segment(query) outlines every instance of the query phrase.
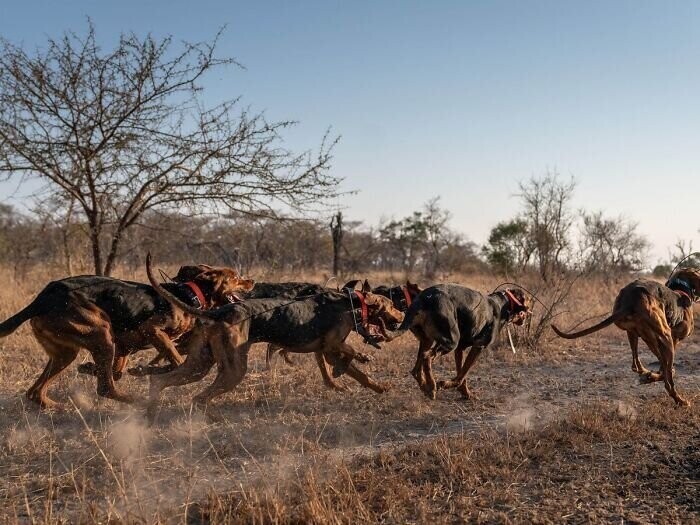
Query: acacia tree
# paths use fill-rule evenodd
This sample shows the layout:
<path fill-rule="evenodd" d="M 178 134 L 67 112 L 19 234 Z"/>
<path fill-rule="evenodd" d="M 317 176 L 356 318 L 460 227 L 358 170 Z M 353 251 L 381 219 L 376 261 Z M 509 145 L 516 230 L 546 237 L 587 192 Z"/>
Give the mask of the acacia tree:
<path fill-rule="evenodd" d="M 582 212 L 582 221 L 579 245 L 581 261 L 583 268 L 591 271 L 606 272 L 621 271 L 619 272 L 639 271 L 644 265 L 649 243 L 637 230 L 638 224 L 622 217 L 614 218 L 605 218 L 601 211 L 590 213 Z"/>
<path fill-rule="evenodd" d="M 55 194 L 72 203 L 88 225 L 95 273 L 109 276 L 117 259 L 124 232 L 139 221 L 149 209 L 174 209 L 184 212 L 233 212 L 273 216 L 280 207 L 293 211 L 321 205 L 336 196 L 338 179 L 328 173 L 334 143 L 324 138 L 316 152 L 293 153 L 282 146 L 281 132 L 296 123 L 292 121 L 268 122 L 261 113 L 252 113 L 233 99 L 208 107 L 203 103 L 201 80 L 210 71 L 235 63 L 234 59 L 217 57 L 218 34 L 209 42 L 175 44 L 171 36 L 160 40 L 150 35 L 122 34 L 113 50 L 101 49 L 91 22 L 85 36 L 68 33 L 58 40 L 50 39 L 42 49 L 32 52 L 0 39 L 0 173 L 6 177 L 37 178 L 43 182 L 40 194 Z"/>

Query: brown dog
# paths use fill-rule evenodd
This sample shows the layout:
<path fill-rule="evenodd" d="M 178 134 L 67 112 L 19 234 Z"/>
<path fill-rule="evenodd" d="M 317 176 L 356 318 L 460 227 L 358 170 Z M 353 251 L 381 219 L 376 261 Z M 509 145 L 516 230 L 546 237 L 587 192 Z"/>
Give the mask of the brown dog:
<path fill-rule="evenodd" d="M 27 393 L 28 398 L 45 408 L 60 406 L 48 397 L 47 390 L 52 381 L 76 358 L 81 349 L 88 350 L 95 363 L 86 364 L 83 371 L 93 372 L 97 377 L 97 391 L 99 395 L 125 402 L 133 402 L 132 397 L 117 390 L 114 383 L 115 377 L 120 377 L 130 353 L 147 348 L 154 347 L 175 365 L 184 362 L 173 342 L 194 327 L 195 318 L 164 300 L 149 285 L 99 276 L 77 276 L 49 283 L 29 305 L 0 325 L 0 337 L 8 336 L 29 319 L 34 335 L 49 356 L 49 363 Z M 164 286 L 186 303 L 198 308 L 207 308 L 227 303 L 238 292 L 250 289 L 254 282 L 242 279 L 233 269 L 201 265 L 182 267 L 176 278 L 183 282 L 170 283 Z"/>
<path fill-rule="evenodd" d="M 188 343 L 187 359 L 184 364 L 167 374 L 152 376 L 150 394 L 151 416 L 161 391 L 166 387 L 186 384 L 200 380 L 207 374 L 214 364 L 218 364 L 218 374 L 211 385 L 195 397 L 195 403 L 205 404 L 213 398 L 230 391 L 243 379 L 246 373 L 249 348 L 254 343 L 268 342 L 294 353 L 323 353 L 332 363 L 335 359 L 349 357 L 365 363 L 369 358 L 353 349 L 345 340 L 351 331 L 360 329 L 361 320 L 365 319 L 374 324 L 383 323 L 392 325 L 401 321 L 402 315 L 394 306 L 391 300 L 368 291 L 344 293 L 328 291 L 300 300 L 272 298 L 266 299 L 252 299 L 206 311 L 199 311 L 185 304 L 159 285 L 150 268 L 150 255 L 146 264 L 149 279 L 156 291 L 173 304 L 199 318 L 202 322 L 193 332 Z M 360 383 L 381 394 L 386 388 L 376 383 L 351 364 L 347 372 Z"/>
<path fill-rule="evenodd" d="M 552 324 L 555 334 L 567 339 L 573 339 L 590 334 L 613 324 L 627 332 L 632 354 L 632 370 L 639 374 L 641 383 L 649 383 L 663 380 L 667 392 L 678 404 L 688 406 L 690 403 L 678 394 L 675 388 L 673 363 L 677 344 L 692 333 L 694 326 L 692 304 L 700 299 L 700 271 L 693 269 L 682 269 L 675 272 L 665 285 L 649 280 L 639 279 L 625 286 L 619 293 L 615 301 L 612 314 L 600 323 L 575 333 L 564 333 Z M 661 369 L 657 372 L 648 371 L 641 363 L 638 356 L 638 341 L 640 337 L 658 359 Z"/>

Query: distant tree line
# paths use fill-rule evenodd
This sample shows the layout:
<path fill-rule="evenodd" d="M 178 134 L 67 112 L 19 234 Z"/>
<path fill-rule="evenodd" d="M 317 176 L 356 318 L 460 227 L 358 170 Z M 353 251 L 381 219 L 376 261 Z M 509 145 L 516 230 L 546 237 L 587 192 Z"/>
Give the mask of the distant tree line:
<path fill-rule="evenodd" d="M 141 267 L 147 250 L 157 254 L 159 262 L 177 264 L 188 260 L 233 266 L 245 273 L 291 273 L 323 271 L 330 274 L 333 258 L 333 240 L 328 221 L 269 218 L 238 214 L 221 217 L 190 217 L 174 213 L 150 213 L 123 235 L 121 264 L 131 268 Z M 431 200 L 422 209 L 400 220 L 395 220 L 372 227 L 356 221 L 345 221 L 340 256 L 340 271 L 344 274 L 372 271 L 384 271 L 405 275 L 442 276 L 485 269 L 486 264 L 479 255 L 477 246 L 456 233 L 448 224 L 449 214 L 440 207 L 437 200 Z M 38 213 L 22 214 L 8 205 L 1 205 L 0 210 L 0 263 L 11 266 L 20 274 L 38 264 L 58 265 L 68 273 L 91 271 L 90 224 L 73 221 L 69 225 Z"/>
<path fill-rule="evenodd" d="M 643 270 L 646 266 L 649 243 L 638 231 L 637 224 L 624 217 L 608 217 L 599 211 L 575 210 L 571 204 L 575 188 L 574 180 L 563 180 L 553 173 L 521 182 L 516 197 L 521 207 L 514 217 L 494 225 L 485 244 L 480 247 L 457 232 L 450 222 L 450 213 L 441 206 L 439 199 L 429 200 L 419 209 L 402 218 L 383 221 L 375 225 L 343 220 L 338 263 L 341 276 L 373 271 L 384 271 L 402 276 L 444 278 L 454 274 L 490 271 L 511 277 L 535 271 L 545 282 L 565 272 L 596 273 L 611 276 Z M 223 216 L 191 216 L 170 212 L 148 211 L 121 239 L 123 249 L 122 264 L 130 268 L 141 267 L 146 251 L 153 251 L 162 263 L 179 264 L 187 260 L 234 266 L 246 274 L 322 272 L 330 275 L 334 262 L 334 236 L 338 236 L 337 221 L 257 217 L 242 213 L 233 213 Z M 20 273 L 38 264 L 60 265 L 68 275 L 91 270 L 90 223 L 75 219 L 68 221 L 49 207 L 41 207 L 31 214 L 23 214 L 3 203 L 0 207 L 0 262 Z M 692 251 L 692 244 L 679 241 L 667 263 L 654 269 L 660 275 L 666 275 L 676 262 Z"/>

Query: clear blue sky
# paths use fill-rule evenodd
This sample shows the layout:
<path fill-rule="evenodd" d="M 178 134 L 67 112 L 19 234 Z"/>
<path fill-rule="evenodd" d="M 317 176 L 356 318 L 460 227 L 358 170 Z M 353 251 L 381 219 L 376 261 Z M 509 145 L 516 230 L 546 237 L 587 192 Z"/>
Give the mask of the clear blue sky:
<path fill-rule="evenodd" d="M 105 45 L 126 29 L 195 40 L 210 38 L 223 23 L 229 25 L 221 45 L 222 54 L 235 56 L 247 70 L 227 69 L 207 79 L 210 101 L 240 95 L 255 109 L 265 110 L 270 119 L 296 118 L 302 122 L 288 140 L 296 148 L 315 146 L 328 125 L 343 136 L 334 160 L 334 173 L 347 179 L 344 187 L 361 191 L 343 200 L 348 216 L 374 223 L 383 217 L 402 217 L 436 195 L 453 214 L 453 225 L 474 241 L 483 243 L 492 225 L 515 214 L 517 181 L 552 168 L 579 181 L 575 205 L 635 219 L 654 245 L 652 264 L 679 238 L 692 239 L 700 249 L 700 19 L 700 2 L 625 1 L 283 2 L 109 1 L 8 2 L 0 3 L 0 35 L 32 47 L 67 29 L 83 31 L 90 15 Z"/>

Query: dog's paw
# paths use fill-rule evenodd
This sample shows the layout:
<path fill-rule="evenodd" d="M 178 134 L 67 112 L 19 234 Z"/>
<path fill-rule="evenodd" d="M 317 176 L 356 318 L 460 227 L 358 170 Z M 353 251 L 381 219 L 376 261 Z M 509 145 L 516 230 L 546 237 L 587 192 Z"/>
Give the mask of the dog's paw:
<path fill-rule="evenodd" d="M 362 363 L 368 363 L 373 359 L 371 355 L 368 354 L 358 353 L 353 357 L 359 362 Z"/>
<path fill-rule="evenodd" d="M 424 389 L 423 392 L 426 397 L 431 400 L 436 400 L 437 396 L 437 389 Z"/>
<path fill-rule="evenodd" d="M 376 392 L 380 394 L 386 393 L 387 392 L 391 389 L 390 385 L 384 383 L 380 383 L 377 387 Z"/>
<path fill-rule="evenodd" d="M 333 378 L 338 378 L 345 374 L 348 368 L 352 362 L 352 359 L 346 359 L 340 359 L 336 362 L 334 364 L 332 368 L 332 372 L 331 374 Z"/>
<path fill-rule="evenodd" d="M 142 377 L 147 375 L 147 368 L 142 365 L 136 365 L 138 366 L 131 367 L 127 369 L 127 373 L 132 376 L 138 377 Z"/>
<path fill-rule="evenodd" d="M 459 390 L 464 400 L 475 400 L 479 399 L 465 386 Z"/>
<path fill-rule="evenodd" d="M 97 368 L 95 364 L 96 363 L 90 362 L 80 364 L 77 368 L 79 373 L 84 374 L 91 375 L 95 376 L 97 373 Z"/>

